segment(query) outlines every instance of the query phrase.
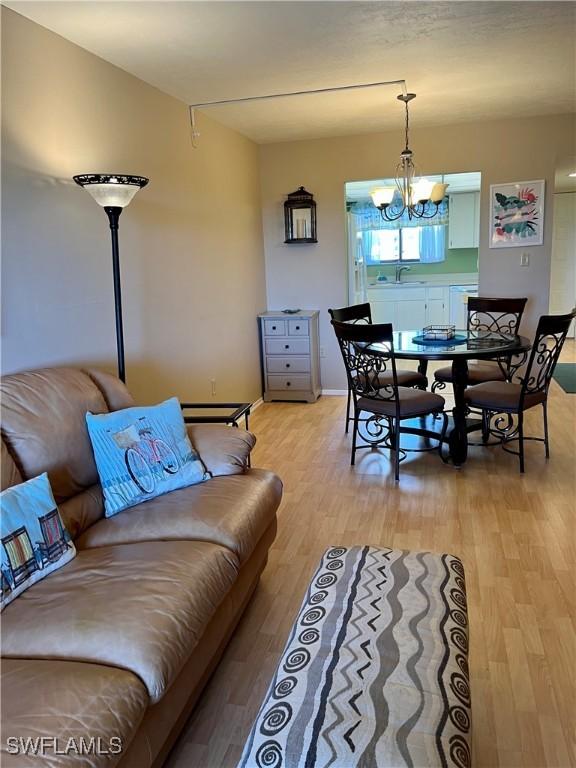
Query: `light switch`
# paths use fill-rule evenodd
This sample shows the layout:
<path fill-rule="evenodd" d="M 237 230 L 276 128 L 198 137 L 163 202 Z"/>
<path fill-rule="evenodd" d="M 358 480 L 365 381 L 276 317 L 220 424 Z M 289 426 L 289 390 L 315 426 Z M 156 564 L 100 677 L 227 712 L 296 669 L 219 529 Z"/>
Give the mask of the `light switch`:
<path fill-rule="evenodd" d="M 523 266 L 529 266 L 530 261 L 530 257 L 529 253 L 522 253 L 520 259 L 520 265 Z"/>

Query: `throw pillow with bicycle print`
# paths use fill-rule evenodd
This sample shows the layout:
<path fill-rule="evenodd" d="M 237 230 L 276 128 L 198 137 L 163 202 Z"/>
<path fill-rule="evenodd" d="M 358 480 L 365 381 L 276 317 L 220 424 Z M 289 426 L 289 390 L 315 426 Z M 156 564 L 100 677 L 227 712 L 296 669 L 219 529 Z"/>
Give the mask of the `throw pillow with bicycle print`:
<path fill-rule="evenodd" d="M 156 406 L 148 407 L 134 407 L 106 414 L 86 413 L 86 420 L 105 501 L 105 515 L 110 517 L 127 508 L 164 493 L 201 482 L 210 477 L 188 437 L 178 398 L 172 398 Z"/>

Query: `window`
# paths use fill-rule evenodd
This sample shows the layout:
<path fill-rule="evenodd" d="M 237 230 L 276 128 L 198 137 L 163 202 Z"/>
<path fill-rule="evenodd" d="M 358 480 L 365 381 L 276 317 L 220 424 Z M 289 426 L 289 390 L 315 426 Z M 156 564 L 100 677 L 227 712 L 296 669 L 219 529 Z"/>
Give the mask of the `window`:
<path fill-rule="evenodd" d="M 363 247 L 367 263 L 372 264 L 407 262 L 421 261 L 426 262 L 443 261 L 445 257 L 444 251 L 445 225 L 435 226 L 369 230 L 362 233 Z"/>
<path fill-rule="evenodd" d="M 371 238 L 369 261 L 375 263 L 406 261 L 419 261 L 420 228 L 412 228 L 373 230 L 369 233 Z"/>
<path fill-rule="evenodd" d="M 371 236 L 371 244 L 369 257 L 369 261 L 376 262 L 383 262 L 396 261 L 400 260 L 400 230 L 374 230 L 369 233 Z"/>

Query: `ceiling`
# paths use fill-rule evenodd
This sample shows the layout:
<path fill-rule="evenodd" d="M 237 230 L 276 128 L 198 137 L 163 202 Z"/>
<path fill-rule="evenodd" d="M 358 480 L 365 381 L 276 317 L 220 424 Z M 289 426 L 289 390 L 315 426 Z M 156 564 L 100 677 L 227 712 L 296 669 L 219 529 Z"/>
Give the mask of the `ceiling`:
<path fill-rule="evenodd" d="M 213 2 L 67 1 L 7 1 L 5 5 L 164 91 L 188 103 L 385 80 L 406 79 L 409 90 L 419 94 L 411 109 L 412 124 L 421 126 L 575 111 L 575 62 L 576 2 L 319 2 Z M 207 114 L 261 143 L 378 131 L 402 126 L 402 106 L 394 99 L 400 89 L 396 86 L 317 96 L 304 96 L 208 109 Z"/>

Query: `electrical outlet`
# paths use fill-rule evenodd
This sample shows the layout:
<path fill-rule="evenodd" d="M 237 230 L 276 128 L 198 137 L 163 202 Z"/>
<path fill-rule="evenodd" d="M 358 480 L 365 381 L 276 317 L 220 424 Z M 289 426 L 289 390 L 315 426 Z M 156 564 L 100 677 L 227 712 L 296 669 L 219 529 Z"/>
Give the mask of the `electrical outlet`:
<path fill-rule="evenodd" d="M 320 358 L 325 359 L 326 357 L 326 351 L 324 347 L 320 347 Z"/>
<path fill-rule="evenodd" d="M 211 392 L 212 396 L 215 396 L 216 394 L 216 382 L 215 378 L 211 378 L 213 379 L 210 379 L 211 388 Z"/>
<path fill-rule="evenodd" d="M 530 262 L 530 257 L 529 253 L 523 252 L 520 257 L 520 265 L 523 266 L 529 266 Z"/>

